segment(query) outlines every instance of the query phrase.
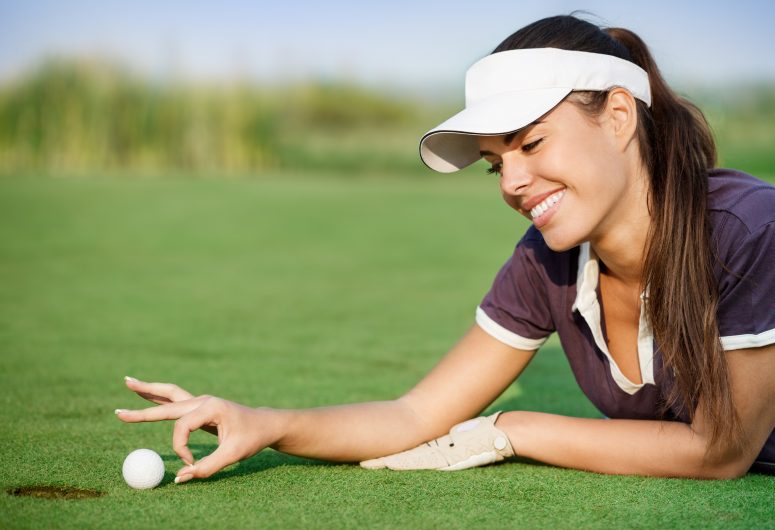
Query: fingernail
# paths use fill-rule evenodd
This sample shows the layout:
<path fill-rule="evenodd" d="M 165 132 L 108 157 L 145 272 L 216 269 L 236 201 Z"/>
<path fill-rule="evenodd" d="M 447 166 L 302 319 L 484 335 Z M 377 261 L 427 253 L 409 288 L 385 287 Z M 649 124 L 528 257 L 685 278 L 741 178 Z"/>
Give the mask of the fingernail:
<path fill-rule="evenodd" d="M 129 410 L 127 409 L 115 409 L 115 414 L 117 415 L 121 413 L 129 412 Z"/>
<path fill-rule="evenodd" d="M 125 381 L 134 382 L 138 382 L 138 379 L 135 378 L 130 376 L 126 376 L 124 377 Z"/>
<path fill-rule="evenodd" d="M 174 481 L 176 484 L 180 483 L 185 482 L 193 478 L 194 466 L 192 465 L 187 465 L 179 470 L 176 477 Z"/>

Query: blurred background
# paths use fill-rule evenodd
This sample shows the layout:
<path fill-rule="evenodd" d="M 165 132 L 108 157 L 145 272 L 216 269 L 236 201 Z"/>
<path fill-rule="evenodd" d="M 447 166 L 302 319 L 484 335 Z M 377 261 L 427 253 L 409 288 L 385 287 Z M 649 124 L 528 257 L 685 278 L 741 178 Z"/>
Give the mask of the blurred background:
<path fill-rule="evenodd" d="M 247 404 L 291 408 L 396 398 L 414 385 L 473 323 L 476 307 L 529 223 L 501 201 L 497 175 L 486 175 L 484 162 L 452 175 L 432 173 L 418 158 L 418 139 L 463 105 L 464 72 L 515 30 L 540 18 L 585 9 L 598 24 L 631 28 L 648 43 L 669 83 L 705 111 L 718 138 L 720 163 L 775 181 L 775 4 L 759 0 L 701 1 L 542 0 L 537 2 L 390 1 L 134 0 L 0 0 L 0 386 L 3 390 L 0 424 L 14 426 L 0 431 L 0 485 L 69 484 L 108 491 L 107 501 L 63 513 L 61 502 L 40 508 L 0 494 L 0 527 L 10 527 L 123 526 L 137 514 L 118 473 L 124 455 L 140 446 L 164 453 L 169 472 L 177 465 L 166 424 L 126 425 L 116 421 L 113 409 L 142 406 L 123 386 L 123 376 L 177 383 L 195 394 L 208 393 Z M 351 496 L 331 502 L 329 485 L 342 483 L 309 466 L 295 482 L 312 503 L 279 504 L 266 487 L 286 487 L 285 465 L 278 468 L 282 481 L 246 476 L 274 461 L 258 456 L 231 475 L 252 485 L 225 496 L 218 487 L 188 504 L 164 500 L 187 493 L 166 487 L 152 516 L 167 527 L 187 524 L 181 513 L 195 518 L 195 526 L 223 526 L 222 514 L 245 513 L 257 522 L 230 526 L 301 526 L 340 519 L 353 505 Z M 553 335 L 522 377 L 502 394 L 493 411 L 519 408 L 578 416 L 600 417 L 576 385 L 558 339 Z M 473 497 L 430 525 L 481 525 L 481 501 Z M 214 448 L 210 435 L 194 433 L 197 458 Z M 259 497 L 271 500 L 272 507 L 247 513 L 242 507 Z M 522 473 L 514 475 L 514 490 L 523 491 Z M 756 498 L 769 507 L 766 484 Z M 387 503 L 387 520 L 395 521 L 394 503 Z M 706 518 L 738 517 L 710 510 Z M 585 485 L 562 491 L 589 492 Z"/>
<path fill-rule="evenodd" d="M 775 174 L 775 39 L 769 25 L 775 17 L 774 5 L 753 0 L 622 3 L 610 0 L 473 3 L 458 0 L 378 3 L 343 0 L 278 2 L 229 0 L 217 3 L 143 0 L 119 2 L 33 0 L 0 2 L 0 173 L 4 175 L 185 176 L 242 177 L 286 172 L 347 175 L 430 173 L 417 158 L 418 137 L 463 105 L 464 71 L 515 30 L 539 18 L 584 9 L 591 21 L 633 29 L 649 44 L 669 83 L 704 109 L 717 135 L 722 166 L 733 166 L 763 176 Z"/>

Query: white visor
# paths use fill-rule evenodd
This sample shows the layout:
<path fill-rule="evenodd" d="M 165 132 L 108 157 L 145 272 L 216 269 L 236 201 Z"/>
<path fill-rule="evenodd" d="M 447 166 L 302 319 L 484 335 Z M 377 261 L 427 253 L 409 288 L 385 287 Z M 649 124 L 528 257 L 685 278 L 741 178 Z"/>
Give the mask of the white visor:
<path fill-rule="evenodd" d="M 477 136 L 508 134 L 527 126 L 554 108 L 573 90 L 603 91 L 615 87 L 622 87 L 650 106 L 651 98 L 648 74 L 634 63 L 610 55 L 549 48 L 530 49 L 512 50 L 492 54 L 476 62 L 466 73 L 465 94 L 465 109 L 425 134 L 420 143 L 420 155 L 424 163 L 434 170 L 445 173 L 454 172 L 471 164 L 480 158 Z"/>

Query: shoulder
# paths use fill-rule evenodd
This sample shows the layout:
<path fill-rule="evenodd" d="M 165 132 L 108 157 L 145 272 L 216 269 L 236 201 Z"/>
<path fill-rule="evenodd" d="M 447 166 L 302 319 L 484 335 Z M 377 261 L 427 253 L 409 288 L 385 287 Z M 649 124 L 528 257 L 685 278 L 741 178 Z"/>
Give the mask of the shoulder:
<path fill-rule="evenodd" d="M 521 238 L 512 254 L 497 274 L 488 293 L 484 297 L 477 311 L 476 321 L 481 328 L 499 340 L 516 348 L 530 351 L 538 349 L 546 338 L 556 329 L 556 316 L 571 304 L 565 302 L 573 297 L 569 293 L 575 286 L 579 247 L 564 252 L 555 252 L 549 248 L 540 232 L 532 224 Z"/>
<path fill-rule="evenodd" d="M 735 228 L 740 231 L 750 234 L 758 232 L 762 227 L 775 222 L 775 186 L 743 172 L 729 169 L 714 169 L 708 172 L 708 208 L 710 212 L 711 222 L 714 230 L 725 228 Z"/>
<path fill-rule="evenodd" d="M 727 350 L 762 346 L 775 342 L 775 297 L 771 296 L 775 289 L 775 222 L 775 187 L 744 173 L 728 170 L 714 170 L 709 175 L 709 207 L 714 257 L 713 269 L 717 280 L 719 297 L 717 316 L 722 343 Z"/>
<path fill-rule="evenodd" d="M 740 253 L 749 253 L 758 247 L 763 237 L 767 239 L 775 226 L 775 186 L 742 172 L 728 169 L 714 169 L 709 172 L 708 183 L 708 204 L 711 239 L 716 257 L 726 264 Z"/>

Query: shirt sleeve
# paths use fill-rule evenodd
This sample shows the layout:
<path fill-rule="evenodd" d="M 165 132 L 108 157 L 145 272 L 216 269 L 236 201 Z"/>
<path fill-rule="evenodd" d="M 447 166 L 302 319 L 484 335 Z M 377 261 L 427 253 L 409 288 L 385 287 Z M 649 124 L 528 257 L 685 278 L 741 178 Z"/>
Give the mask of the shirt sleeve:
<path fill-rule="evenodd" d="M 741 238 L 735 251 L 725 264 L 724 272 L 719 283 L 719 301 L 717 317 L 722 344 L 725 350 L 732 350 L 759 347 L 775 343 L 775 223 L 771 222 Z"/>
<path fill-rule="evenodd" d="M 483 330 L 502 342 L 517 349 L 530 351 L 538 350 L 555 328 L 551 314 L 545 281 L 542 277 L 536 264 L 536 254 L 544 244 L 542 238 L 536 238 L 529 230 L 516 247 L 514 252 L 497 274 L 490 290 L 485 296 L 477 309 L 476 322 Z"/>

